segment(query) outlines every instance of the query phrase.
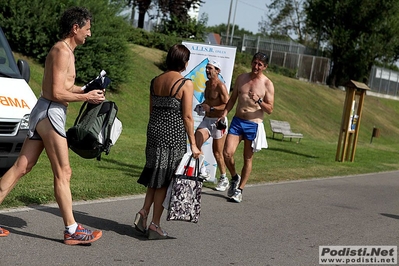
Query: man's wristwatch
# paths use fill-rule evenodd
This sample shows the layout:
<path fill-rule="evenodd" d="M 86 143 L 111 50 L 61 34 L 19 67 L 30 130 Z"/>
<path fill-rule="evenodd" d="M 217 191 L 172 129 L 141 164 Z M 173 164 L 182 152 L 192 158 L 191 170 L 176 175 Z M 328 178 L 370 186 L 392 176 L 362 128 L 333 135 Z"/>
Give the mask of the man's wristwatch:
<path fill-rule="evenodd" d="M 256 100 L 256 104 L 257 103 L 260 105 L 263 101 L 260 97 L 257 102 Z"/>
<path fill-rule="evenodd" d="M 214 107 L 210 107 L 210 112 L 212 112 L 216 109 Z"/>

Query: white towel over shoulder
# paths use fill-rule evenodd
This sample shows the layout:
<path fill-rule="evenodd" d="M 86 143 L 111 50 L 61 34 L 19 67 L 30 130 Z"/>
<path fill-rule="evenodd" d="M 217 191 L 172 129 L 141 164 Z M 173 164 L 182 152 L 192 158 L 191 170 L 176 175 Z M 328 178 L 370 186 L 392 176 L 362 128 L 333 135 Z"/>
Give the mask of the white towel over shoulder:
<path fill-rule="evenodd" d="M 256 137 L 252 142 L 252 144 L 253 152 L 257 152 L 259 151 L 263 148 L 268 148 L 268 142 L 267 144 L 266 134 L 263 123 L 259 123 L 258 126 Z"/>

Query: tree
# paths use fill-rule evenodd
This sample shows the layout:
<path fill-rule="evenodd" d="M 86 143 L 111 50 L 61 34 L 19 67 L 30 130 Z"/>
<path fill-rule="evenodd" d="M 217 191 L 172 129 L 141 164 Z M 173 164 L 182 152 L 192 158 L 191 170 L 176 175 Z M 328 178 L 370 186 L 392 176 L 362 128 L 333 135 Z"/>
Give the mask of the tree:
<path fill-rule="evenodd" d="M 151 6 L 152 0 L 112 0 L 113 2 L 117 2 L 122 4 L 127 7 L 131 8 L 131 23 L 133 26 L 134 20 L 134 16 L 136 11 L 136 7 L 138 7 L 138 16 L 139 14 L 138 21 L 138 28 L 144 28 L 145 15 L 150 8 Z"/>
<path fill-rule="evenodd" d="M 196 39 L 197 40 L 202 40 L 205 30 L 205 24 L 202 20 L 197 21 L 194 19 L 188 18 L 185 23 L 181 23 L 177 16 L 173 15 L 169 20 L 165 20 L 160 28 L 159 32 L 171 36 L 176 36 L 184 38 Z"/>
<path fill-rule="evenodd" d="M 297 39 L 298 42 L 304 44 L 305 40 L 306 32 L 305 27 L 306 15 L 303 8 L 304 0 L 273 0 L 268 6 L 266 3 L 266 7 L 269 11 L 266 15 L 267 19 L 264 21 L 262 16 L 262 21 L 258 23 L 259 28 L 259 32 L 265 35 L 272 36 L 289 36 L 293 39 Z"/>
<path fill-rule="evenodd" d="M 371 0 L 308 0 L 305 9 L 307 16 L 307 25 L 309 29 L 313 33 L 319 37 L 321 41 L 326 43 L 332 62 L 332 68 L 328 83 L 329 85 L 334 86 L 341 85 L 348 80 L 351 79 L 362 81 L 367 78 L 372 65 L 378 60 L 388 62 L 394 60 L 397 53 L 399 45 L 399 41 L 396 37 L 399 27 L 399 2 L 396 0 L 383 0 L 379 1 Z"/>
<path fill-rule="evenodd" d="M 227 25 L 224 23 L 220 23 L 222 24 L 207 27 L 206 29 L 208 32 L 212 32 L 220 34 L 228 32 L 227 31 Z M 254 35 L 254 33 L 243 28 L 240 28 L 239 25 L 234 25 L 234 36 L 243 36 L 244 34 L 249 35 Z M 231 32 L 233 32 L 232 30 Z"/>
<path fill-rule="evenodd" d="M 172 18 L 172 16 L 177 18 L 180 23 L 184 23 L 188 21 L 189 17 L 188 12 L 191 7 L 198 7 L 205 2 L 202 0 L 111 0 L 115 2 L 123 3 L 127 7 L 131 8 L 132 20 L 134 19 L 135 10 L 138 6 L 138 28 L 144 28 L 145 15 L 152 8 L 160 10 L 164 19 L 164 20 Z"/>
<path fill-rule="evenodd" d="M 189 11 L 191 7 L 195 8 L 197 7 L 201 7 L 199 6 L 205 2 L 202 0 L 158 0 L 158 4 L 160 9 L 162 13 L 166 16 L 172 17 L 173 16 L 180 20 L 180 23 L 184 23 L 188 21 L 189 19 L 188 11 Z"/>
<path fill-rule="evenodd" d="M 7 37 L 13 51 L 33 58 L 39 62 L 44 63 L 49 50 L 58 41 L 61 36 L 57 36 L 59 28 L 58 24 L 60 16 L 65 9 L 71 6 L 80 5 L 87 7 L 93 15 L 93 19 L 92 28 L 93 36 L 87 39 L 85 45 L 78 46 L 74 52 L 77 59 L 75 66 L 77 75 L 76 80 L 77 83 L 83 84 L 96 77 L 101 69 L 105 69 L 112 82 L 109 88 L 116 89 L 119 85 L 125 81 L 129 71 L 129 58 L 126 57 L 127 45 L 127 35 L 129 31 L 129 27 L 122 17 L 118 16 L 121 10 L 119 5 L 111 5 L 108 0 L 62 0 L 55 2 L 52 0 L 9 0 L 3 1 L 0 7 L 0 24 Z M 15 14 L 18 14 L 17 20 Z"/>

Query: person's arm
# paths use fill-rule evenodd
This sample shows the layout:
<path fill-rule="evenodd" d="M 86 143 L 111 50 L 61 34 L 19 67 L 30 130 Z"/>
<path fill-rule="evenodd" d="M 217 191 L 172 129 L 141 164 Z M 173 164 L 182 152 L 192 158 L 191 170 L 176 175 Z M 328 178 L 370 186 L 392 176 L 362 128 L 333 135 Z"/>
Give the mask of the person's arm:
<path fill-rule="evenodd" d="M 196 145 L 195 137 L 194 132 L 194 121 L 192 113 L 192 105 L 194 89 L 192 81 L 188 80 L 187 80 L 183 86 L 181 90 L 182 90 L 182 99 L 181 97 L 182 105 L 182 115 L 183 121 L 188 138 L 191 148 L 192 153 L 194 158 L 198 158 L 201 152 L 200 151 Z"/>
<path fill-rule="evenodd" d="M 82 94 L 84 93 L 84 89 L 83 91 L 81 86 L 73 85 L 71 88 L 67 89 L 69 91 L 73 93 L 77 93 Z"/>
<path fill-rule="evenodd" d="M 209 81 L 208 79 L 205 83 L 204 96 L 204 101 L 200 104 L 203 105 L 208 104 L 208 95 L 209 91 L 208 86 L 211 86 L 209 85 Z"/>
<path fill-rule="evenodd" d="M 73 63 L 71 59 L 70 52 L 66 50 L 60 49 L 53 49 L 51 56 L 52 63 L 51 66 L 53 68 L 51 72 L 52 74 L 51 81 L 52 79 L 52 84 L 47 84 L 52 86 L 52 100 L 60 102 L 67 102 L 88 101 L 91 103 L 98 103 L 104 100 L 105 98 L 102 91 L 100 90 L 91 91 L 87 93 L 76 93 L 80 89 L 78 86 L 74 85 L 68 89 L 64 87 L 68 82 L 68 69 Z"/>
<path fill-rule="evenodd" d="M 274 106 L 274 86 L 270 79 L 267 79 L 265 83 L 266 91 L 266 92 L 262 100 L 260 102 L 259 98 L 257 102 L 263 111 L 267 113 L 267 114 L 271 114 L 273 112 Z"/>
<path fill-rule="evenodd" d="M 231 110 L 234 106 L 236 102 L 238 97 L 238 93 L 240 81 L 239 81 L 241 76 L 242 75 L 238 76 L 234 85 L 233 91 L 225 107 L 221 118 L 226 117 L 227 115 Z"/>
<path fill-rule="evenodd" d="M 225 109 L 226 105 L 229 100 L 229 94 L 225 84 L 221 82 L 219 86 L 218 87 L 219 96 L 221 101 L 221 104 L 216 106 L 213 106 L 214 109 L 218 111 L 221 111 Z"/>

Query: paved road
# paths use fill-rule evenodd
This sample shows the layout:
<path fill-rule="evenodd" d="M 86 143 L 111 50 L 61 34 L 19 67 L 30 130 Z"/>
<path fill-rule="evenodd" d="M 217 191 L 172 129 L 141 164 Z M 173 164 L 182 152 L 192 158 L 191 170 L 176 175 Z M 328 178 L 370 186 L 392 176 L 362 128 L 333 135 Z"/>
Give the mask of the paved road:
<path fill-rule="evenodd" d="M 318 265 L 318 251 L 320 245 L 399 245 L 399 171 L 373 174 L 309 180 L 250 186 L 246 187 L 243 196 L 243 202 L 239 204 L 228 201 L 223 193 L 207 189 L 203 191 L 202 213 L 198 224 L 162 220 L 162 225 L 174 239 L 149 241 L 134 231 L 132 227 L 134 213 L 140 209 L 143 201 L 143 195 L 89 202 L 78 202 L 74 207 L 77 220 L 88 227 L 103 230 L 103 238 L 89 246 L 67 246 L 62 243 L 62 221 L 57 207 L 52 205 L 35 208 L 24 208 L 0 211 L 0 223 L 11 231 L 10 237 L 0 238 L 0 265 L 252 265 L 288 265 L 299 266 Z"/>

